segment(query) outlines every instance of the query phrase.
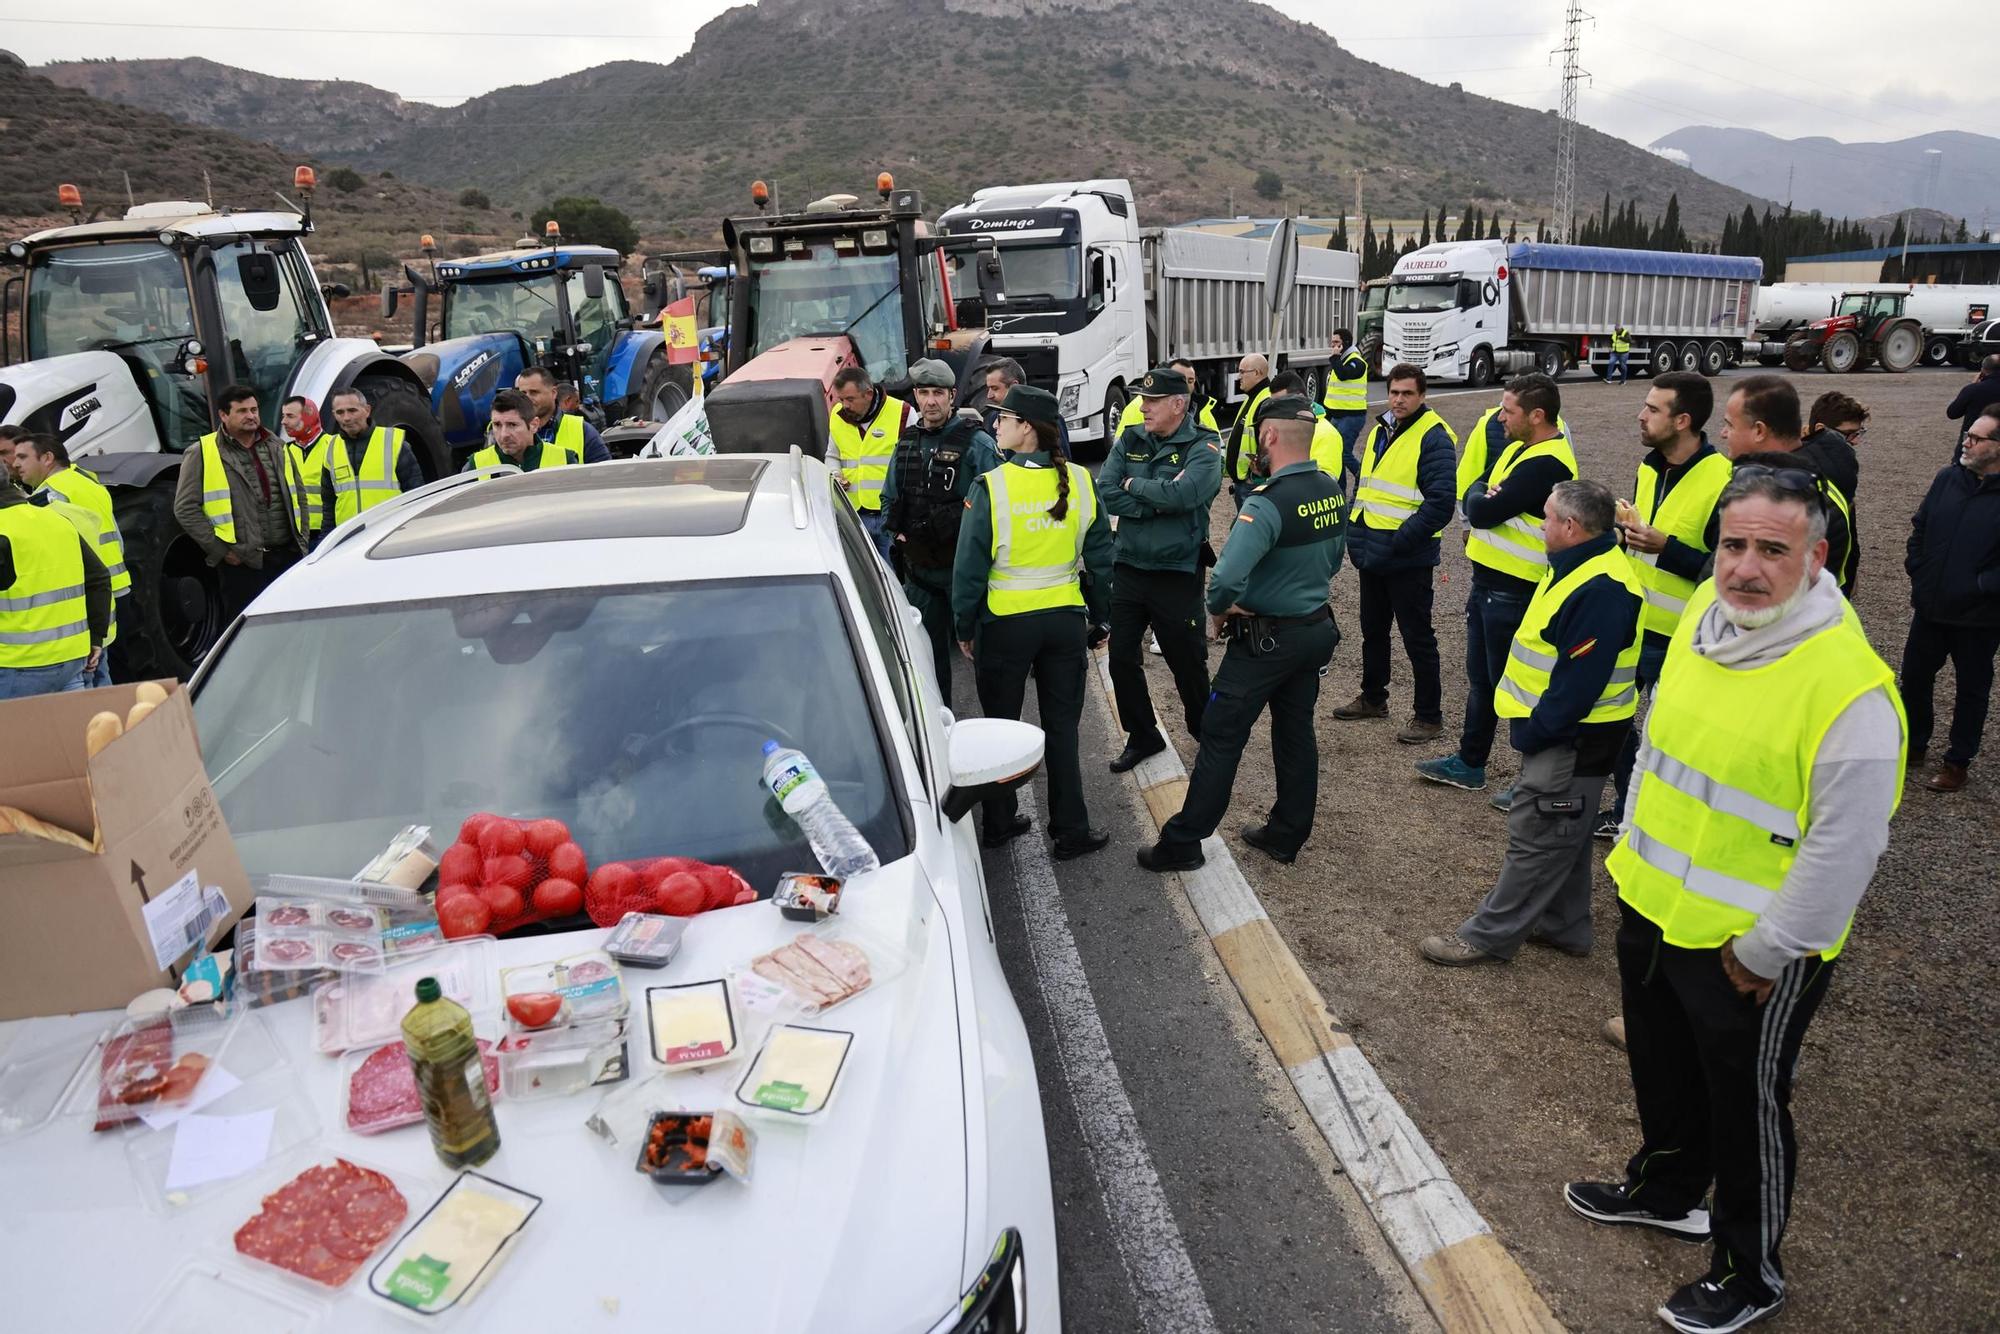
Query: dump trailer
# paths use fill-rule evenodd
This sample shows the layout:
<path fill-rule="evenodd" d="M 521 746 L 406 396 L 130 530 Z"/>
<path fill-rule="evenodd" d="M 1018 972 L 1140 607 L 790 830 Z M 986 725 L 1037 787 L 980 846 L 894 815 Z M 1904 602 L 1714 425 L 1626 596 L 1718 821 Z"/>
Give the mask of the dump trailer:
<path fill-rule="evenodd" d="M 1484 387 L 1498 374 L 1537 370 L 1554 376 L 1569 366 L 1586 366 L 1602 376 L 1610 363 L 1612 331 L 1622 325 L 1631 337 L 1631 368 L 1658 374 L 1677 369 L 1715 375 L 1735 363 L 1753 331 L 1761 260 L 1743 257 L 1483 240 L 1439 243 L 1412 251 L 1397 262 L 1385 310 L 1383 361 L 1418 365 L 1433 379 Z"/>

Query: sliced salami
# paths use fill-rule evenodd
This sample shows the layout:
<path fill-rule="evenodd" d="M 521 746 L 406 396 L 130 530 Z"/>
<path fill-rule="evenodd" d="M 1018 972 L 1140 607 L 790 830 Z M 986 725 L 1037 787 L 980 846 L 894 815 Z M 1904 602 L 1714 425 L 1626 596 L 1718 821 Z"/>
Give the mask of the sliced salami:
<path fill-rule="evenodd" d="M 329 1287 L 342 1287 L 374 1252 L 393 1235 L 408 1215 L 408 1201 L 386 1176 L 338 1158 L 333 1164 L 311 1167 L 263 1200 L 261 1210 L 238 1229 L 233 1240 L 238 1252 Z"/>
<path fill-rule="evenodd" d="M 374 1133 L 422 1122 L 424 1115 L 421 1100 L 403 1043 L 395 1042 L 377 1049 L 361 1062 L 349 1077 L 347 1127 L 358 1133 Z M 499 1061 L 491 1050 L 491 1042 L 478 1040 L 489 1096 L 499 1090 Z"/>

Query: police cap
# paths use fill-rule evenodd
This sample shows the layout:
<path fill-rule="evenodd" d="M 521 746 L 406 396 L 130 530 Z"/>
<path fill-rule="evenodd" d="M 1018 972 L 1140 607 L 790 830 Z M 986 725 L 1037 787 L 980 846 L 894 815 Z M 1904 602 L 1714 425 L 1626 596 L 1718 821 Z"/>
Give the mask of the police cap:
<path fill-rule="evenodd" d="M 912 387 L 926 387 L 956 389 L 958 382 L 958 376 L 946 362 L 933 358 L 922 358 L 909 367 L 909 381 Z"/>
<path fill-rule="evenodd" d="M 1311 423 L 1318 421 L 1311 402 L 1299 394 L 1269 397 L 1257 413 L 1257 422 L 1261 424 L 1266 421 L 1296 421 Z"/>
<path fill-rule="evenodd" d="M 1188 379 L 1181 370 L 1170 365 L 1161 365 L 1151 369 L 1133 385 L 1133 392 L 1142 397 L 1164 397 L 1180 395 L 1187 395 L 1191 392 Z"/>
<path fill-rule="evenodd" d="M 999 405 L 999 411 L 1019 417 L 1029 422 L 1041 422 L 1052 426 L 1059 425 L 1061 418 L 1059 404 L 1055 395 L 1044 389 L 1024 384 L 1013 385 Z"/>

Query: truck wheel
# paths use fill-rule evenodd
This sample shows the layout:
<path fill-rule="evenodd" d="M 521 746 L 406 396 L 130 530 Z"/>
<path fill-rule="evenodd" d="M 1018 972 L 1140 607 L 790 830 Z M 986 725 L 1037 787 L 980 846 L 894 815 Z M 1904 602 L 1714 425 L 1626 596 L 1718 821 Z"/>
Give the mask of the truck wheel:
<path fill-rule="evenodd" d="M 1494 364 L 1492 354 L 1488 349 L 1481 347 L 1473 353 L 1468 369 L 1467 386 L 1474 389 L 1484 388 L 1492 383 L 1494 374 Z"/>
<path fill-rule="evenodd" d="M 1680 351 L 1677 345 L 1671 341 L 1664 341 L 1651 346 L 1646 365 L 1649 375 L 1656 377 L 1670 372 L 1680 367 Z"/>
<path fill-rule="evenodd" d="M 1556 344 L 1542 344 L 1537 351 L 1537 367 L 1540 373 L 1554 379 L 1559 378 L 1563 371 L 1566 359 L 1562 348 Z"/>
<path fill-rule="evenodd" d="M 1107 391 L 1104 405 L 1103 428 L 1100 439 L 1095 442 L 1072 442 L 1072 460 L 1079 462 L 1096 462 L 1108 456 L 1109 450 L 1118 433 L 1118 423 L 1130 400 L 1130 395 L 1123 383 L 1114 383 Z"/>
<path fill-rule="evenodd" d="M 450 449 L 427 401 L 415 390 L 401 381 L 374 377 L 360 379 L 356 384 L 370 399 L 374 424 L 402 429 L 407 440 L 415 447 L 419 465 L 426 482 L 438 480 L 454 471 Z"/>
<path fill-rule="evenodd" d="M 1934 367 L 1941 367 L 1953 364 L 1956 347 L 1954 340 L 1940 335 L 1933 335 L 1925 341 L 1922 357 L 1923 365 Z"/>
<path fill-rule="evenodd" d="M 112 650 L 122 681 L 188 676 L 225 629 L 218 576 L 199 547 L 180 526 L 172 511 L 179 471 L 170 469 L 144 488 L 113 488 L 114 510 L 133 583 L 129 594 L 117 603 L 119 636 Z"/>
<path fill-rule="evenodd" d="M 649 363 L 633 411 L 642 419 L 664 423 L 689 402 L 691 396 L 693 363 L 670 364 L 664 354 L 656 354 Z"/>
<path fill-rule="evenodd" d="M 1830 373 L 1845 374 L 1857 370 L 1862 360 L 1862 349 L 1859 339 L 1853 332 L 1843 330 L 1830 337 L 1820 352 L 1820 362 Z"/>
<path fill-rule="evenodd" d="M 1698 341 L 1689 341 L 1680 348 L 1677 369 L 1687 373 L 1696 374 L 1700 373 L 1704 346 Z"/>
<path fill-rule="evenodd" d="M 1790 371 L 1801 373 L 1809 369 L 1817 357 L 1806 336 L 1796 335 L 1787 341 L 1782 357 L 1782 364 Z M 1767 360 L 1759 358 L 1767 365 L 1772 364 Z"/>

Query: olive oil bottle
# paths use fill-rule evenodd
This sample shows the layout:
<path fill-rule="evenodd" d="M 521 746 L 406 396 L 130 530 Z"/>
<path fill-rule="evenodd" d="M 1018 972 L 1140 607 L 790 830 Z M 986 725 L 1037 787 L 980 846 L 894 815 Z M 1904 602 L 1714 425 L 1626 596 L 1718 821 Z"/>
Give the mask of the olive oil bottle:
<path fill-rule="evenodd" d="M 500 1137 L 487 1087 L 483 1061 L 476 1042 L 470 1016 L 464 1008 L 443 996 L 436 977 L 423 977 L 416 984 L 417 1005 L 402 1020 L 404 1042 L 420 1094 L 433 1147 L 440 1158 L 452 1168 L 476 1166 L 488 1160 L 499 1149 Z"/>

